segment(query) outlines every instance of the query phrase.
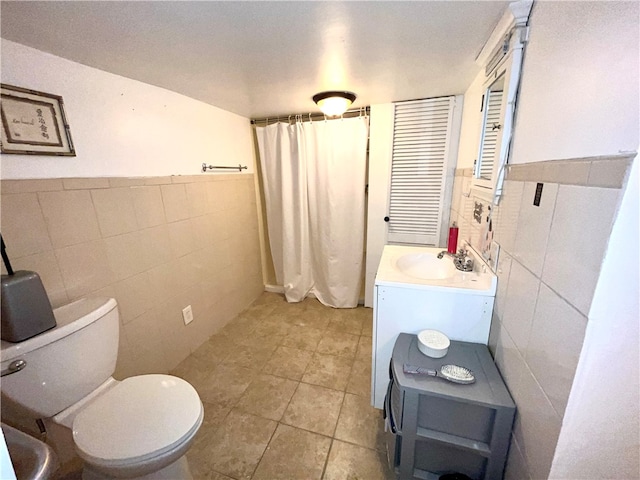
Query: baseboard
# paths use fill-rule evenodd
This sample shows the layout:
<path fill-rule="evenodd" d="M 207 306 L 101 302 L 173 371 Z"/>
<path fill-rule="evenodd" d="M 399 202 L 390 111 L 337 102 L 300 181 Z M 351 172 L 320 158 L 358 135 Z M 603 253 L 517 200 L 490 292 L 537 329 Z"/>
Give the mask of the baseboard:
<path fill-rule="evenodd" d="M 284 288 L 283 286 L 267 284 L 264 289 L 266 292 L 284 294 Z"/>

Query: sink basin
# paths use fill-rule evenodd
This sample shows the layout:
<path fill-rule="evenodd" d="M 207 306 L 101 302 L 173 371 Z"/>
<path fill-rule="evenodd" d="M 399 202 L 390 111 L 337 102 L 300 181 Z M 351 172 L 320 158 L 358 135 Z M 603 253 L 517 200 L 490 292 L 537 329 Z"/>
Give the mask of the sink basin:
<path fill-rule="evenodd" d="M 408 253 L 398 257 L 396 261 L 396 265 L 399 270 L 405 274 L 416 278 L 428 280 L 431 279 L 442 279 L 454 277 L 458 271 L 455 267 L 450 257 L 446 257 L 439 259 L 431 253 Z"/>
<path fill-rule="evenodd" d="M 495 295 L 497 284 L 497 278 L 480 256 L 475 253 L 468 245 L 464 245 L 474 259 L 474 271 L 464 272 L 456 269 L 451 256 L 445 256 L 440 259 L 436 256 L 444 249 L 440 248 L 399 245 L 385 245 L 377 273 L 375 284 L 393 286 L 403 285 L 410 288 L 476 295 Z"/>
<path fill-rule="evenodd" d="M 58 462 L 54 452 L 47 444 L 21 431 L 2 423 L 2 428 L 15 473 L 18 480 L 46 480 L 52 478 L 58 467 Z"/>

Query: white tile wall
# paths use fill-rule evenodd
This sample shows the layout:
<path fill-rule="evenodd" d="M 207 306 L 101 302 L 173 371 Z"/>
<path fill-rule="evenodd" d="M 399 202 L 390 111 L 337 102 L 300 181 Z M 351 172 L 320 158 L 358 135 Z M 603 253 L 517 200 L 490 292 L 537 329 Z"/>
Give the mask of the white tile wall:
<path fill-rule="evenodd" d="M 512 438 L 509 452 L 509 456 L 504 475 L 504 480 L 530 480 L 529 469 L 526 463 L 526 461 L 515 438 Z"/>
<path fill-rule="evenodd" d="M 48 232 L 54 248 L 61 248 L 93 240 L 99 239 L 101 235 L 97 219 L 89 190 L 68 190 L 52 192 L 39 192 L 38 197 L 47 226 Z"/>
<path fill-rule="evenodd" d="M 9 258 L 16 258 L 44 252 L 52 249 L 52 244 L 47 229 L 42 211 L 39 204 L 37 194 L 33 193 L 7 195 L 3 198 L 2 223 L 2 232 L 6 245 Z"/>
<path fill-rule="evenodd" d="M 166 223 L 161 193 L 159 186 L 139 186 L 131 189 L 132 198 L 136 217 L 139 228 L 147 228 L 161 225 Z"/>
<path fill-rule="evenodd" d="M 517 262 L 512 262 L 507 289 L 505 302 L 504 313 L 501 319 L 502 324 L 506 328 L 521 354 L 526 351 L 529 339 L 537 297 L 540 282 L 538 278 L 527 269 Z"/>
<path fill-rule="evenodd" d="M 521 165 L 516 180 L 506 180 L 503 195 L 493 214 L 495 239 L 501 247 L 498 269 L 498 286 L 489 344 L 495 360 L 518 408 L 509 460 L 505 476 L 508 480 L 547 479 L 583 341 L 588 311 L 616 210 L 620 189 L 552 183 L 550 178 L 575 184 L 577 177 L 572 174 L 572 161 L 557 162 L 545 162 L 545 167 Z M 480 237 L 480 227 L 473 218 L 473 197 L 463 197 L 451 203 L 458 208 L 451 213 L 459 219 L 462 238 L 475 239 Z M 540 206 L 532 206 L 539 173 L 558 171 L 561 176 L 546 176 Z M 576 176 L 584 176 L 584 162 L 576 162 Z M 456 179 L 461 186 L 465 177 Z"/>
<path fill-rule="evenodd" d="M 503 195 L 497 208 L 495 230 L 495 239 L 501 246 L 502 250 L 512 253 L 514 249 L 515 240 L 517 231 L 524 186 L 524 182 L 504 181 Z"/>
<path fill-rule="evenodd" d="M 558 192 L 557 207 L 553 219 L 549 236 L 549 243 L 542 277 L 543 281 L 565 298 L 584 314 L 588 314 L 606 246 L 610 233 L 619 198 L 619 190 L 603 188 L 562 185 Z"/>
<path fill-rule="evenodd" d="M 519 212 L 519 221 L 513 251 L 513 256 L 535 274 L 539 277 L 542 271 L 549 233 L 559 185 L 547 183 L 543 184 L 540 206 L 535 206 L 533 203 L 537 182 L 524 182 L 522 201 Z"/>
<path fill-rule="evenodd" d="M 138 227 L 130 188 L 105 188 L 90 191 L 96 212 L 102 236 L 105 237 L 136 231 Z"/>
<path fill-rule="evenodd" d="M 185 185 L 181 183 L 180 184 L 164 185 L 161 186 L 161 190 L 167 222 L 173 222 L 190 218 L 189 217 L 189 205 Z"/>
<path fill-rule="evenodd" d="M 519 384 L 520 380 L 525 373 L 527 367 L 523 357 L 520 353 L 508 332 L 503 326 L 499 326 L 499 339 L 494 359 L 499 368 L 502 375 L 512 395 L 515 395 L 516 388 Z"/>
<path fill-rule="evenodd" d="M 542 282 L 540 289 L 530 337 L 527 347 L 525 356 L 527 364 L 558 413 L 562 416 L 565 410 L 583 342 L 587 322 L 587 318 L 581 314 Z"/>
<path fill-rule="evenodd" d="M 514 387 L 510 389 L 518 409 L 517 418 L 514 429 L 515 438 L 523 453 L 528 466 L 531 477 L 535 479 L 547 479 L 561 427 L 562 419 L 557 413 L 543 390 L 532 373 L 527 369 Z"/>
<path fill-rule="evenodd" d="M 496 297 L 494 304 L 494 313 L 500 321 L 504 316 L 504 311 L 507 294 L 507 289 L 511 268 L 512 258 L 504 248 L 499 254 L 497 269 L 496 273 L 498 277 L 498 281 Z"/>
<path fill-rule="evenodd" d="M 165 372 L 176 365 L 263 291 L 254 177 L 250 175 L 217 175 L 143 178 L 109 178 L 2 181 L 2 230 L 14 268 L 38 271 L 54 308 L 84 295 L 111 296 L 118 301 L 122 326 L 120 351 L 116 373 L 117 378 L 148 372 Z M 187 328 L 182 321 L 182 307 L 192 305 L 195 319 Z"/>

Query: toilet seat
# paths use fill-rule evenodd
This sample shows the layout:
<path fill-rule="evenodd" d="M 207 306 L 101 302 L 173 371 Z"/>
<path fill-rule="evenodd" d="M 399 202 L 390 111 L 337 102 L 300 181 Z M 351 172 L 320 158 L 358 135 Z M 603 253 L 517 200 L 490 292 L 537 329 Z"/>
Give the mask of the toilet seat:
<path fill-rule="evenodd" d="M 73 421 L 73 437 L 78 454 L 88 463 L 100 469 L 120 468 L 148 462 L 157 457 L 161 457 L 191 440 L 201 425 L 204 413 L 203 406 L 195 389 L 187 382 L 179 378 L 167 375 L 150 374 L 127 378 L 95 400 L 79 413 Z"/>

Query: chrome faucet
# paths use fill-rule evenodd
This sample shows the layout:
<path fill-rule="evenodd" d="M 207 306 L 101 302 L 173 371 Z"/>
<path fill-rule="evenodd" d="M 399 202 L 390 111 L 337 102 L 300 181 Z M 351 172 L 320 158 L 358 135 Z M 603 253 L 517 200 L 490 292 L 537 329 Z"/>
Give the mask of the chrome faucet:
<path fill-rule="evenodd" d="M 467 249 L 460 248 L 458 253 L 454 254 L 447 251 L 440 252 L 437 256 L 438 259 L 442 259 L 446 255 L 451 256 L 453 260 L 454 266 L 459 270 L 466 272 L 473 270 L 473 258 L 469 257 Z"/>

